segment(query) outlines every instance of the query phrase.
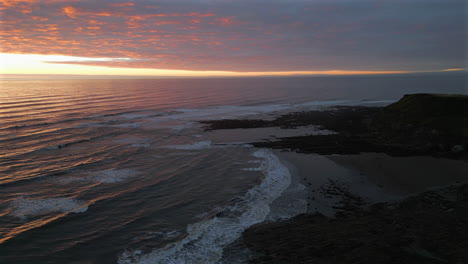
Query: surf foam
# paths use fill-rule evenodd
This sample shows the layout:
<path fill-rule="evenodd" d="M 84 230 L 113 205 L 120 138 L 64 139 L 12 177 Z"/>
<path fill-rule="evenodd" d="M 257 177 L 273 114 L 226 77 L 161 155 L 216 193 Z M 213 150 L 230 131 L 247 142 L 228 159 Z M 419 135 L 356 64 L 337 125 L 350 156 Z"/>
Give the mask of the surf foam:
<path fill-rule="evenodd" d="M 131 169 L 120 169 L 122 170 L 114 169 L 92 172 L 87 173 L 88 177 L 63 177 L 58 179 L 59 183 L 66 184 L 74 182 L 81 182 L 85 181 L 105 183 L 114 183 L 123 181 L 135 174 L 136 174 L 136 171 Z"/>
<path fill-rule="evenodd" d="M 165 148 L 177 149 L 182 150 L 199 150 L 206 149 L 211 147 L 211 141 L 209 140 L 205 141 L 202 141 L 191 144 L 185 145 L 175 145 L 165 146 Z"/>
<path fill-rule="evenodd" d="M 270 205 L 289 185 L 291 181 L 291 177 L 288 170 L 270 150 L 264 149 L 260 149 L 254 153 L 254 156 L 263 160 L 260 166 L 265 177 L 260 185 L 256 186 L 248 191 L 245 195 L 241 197 L 237 203 L 224 209 L 219 215 L 206 221 L 193 224 L 188 226 L 187 231 L 188 235 L 185 239 L 170 245 L 162 249 L 145 254 L 138 250 L 130 252 L 125 252 L 120 256 L 118 264 L 131 264 L 135 263 L 142 264 L 156 264 L 160 263 L 169 264 L 176 264 L 184 263 L 188 264 L 205 263 L 213 263 L 221 259 L 224 248 L 238 238 L 245 229 L 257 223 L 264 221 L 270 211 Z"/>
<path fill-rule="evenodd" d="M 29 216 L 34 216 L 46 213 L 55 212 L 60 212 L 64 213 L 68 212 L 79 213 L 87 211 L 88 207 L 86 206 L 84 202 L 76 200 L 75 198 L 35 198 L 37 199 L 21 196 L 12 201 L 10 205 L 14 208 L 12 214 L 17 217 L 23 219 Z"/>

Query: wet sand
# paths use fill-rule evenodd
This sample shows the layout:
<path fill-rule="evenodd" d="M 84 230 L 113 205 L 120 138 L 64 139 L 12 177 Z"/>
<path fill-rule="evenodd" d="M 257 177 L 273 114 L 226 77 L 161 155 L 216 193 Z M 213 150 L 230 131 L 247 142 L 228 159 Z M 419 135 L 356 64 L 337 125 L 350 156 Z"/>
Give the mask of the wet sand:
<path fill-rule="evenodd" d="M 356 155 L 322 155 L 274 149 L 274 152 L 288 168 L 294 179 L 298 179 L 300 184 L 306 187 L 306 193 L 307 213 L 313 213 L 317 212 L 332 217 L 346 202 L 348 207 L 353 199 L 354 206 L 364 207 L 371 204 L 381 202 L 394 201 L 431 188 L 468 181 L 468 162 L 464 160 L 458 160 L 425 156 L 393 157 L 383 153 L 363 153 Z M 247 144 L 251 142 L 273 141 L 279 138 L 307 135 L 326 135 L 334 132 L 327 130 L 322 130 L 315 126 L 302 126 L 293 129 L 276 127 L 224 129 L 209 131 L 213 144 Z"/>
<path fill-rule="evenodd" d="M 464 160 L 456 160 L 424 156 L 406 157 L 392 157 L 383 153 L 363 153 L 358 155 L 329 155 L 328 157 L 338 164 L 360 173 L 366 175 L 370 181 L 384 190 L 393 193 L 407 194 L 421 192 L 436 187 L 445 186 L 450 184 L 464 182 L 468 181 L 468 161 Z"/>

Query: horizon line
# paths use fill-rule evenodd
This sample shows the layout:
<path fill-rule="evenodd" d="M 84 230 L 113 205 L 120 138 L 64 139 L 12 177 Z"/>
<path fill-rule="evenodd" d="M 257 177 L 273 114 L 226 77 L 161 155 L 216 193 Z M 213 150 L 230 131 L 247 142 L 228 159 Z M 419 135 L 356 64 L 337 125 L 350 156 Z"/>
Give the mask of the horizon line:
<path fill-rule="evenodd" d="M 55 78 L 59 79 L 64 78 L 82 78 L 101 79 L 99 78 L 116 79 L 120 78 L 125 79 L 143 78 L 147 79 L 158 78 L 218 78 L 241 77 L 297 77 L 330 76 L 343 76 L 390 75 L 421 74 L 436 73 L 459 72 L 468 71 L 464 68 L 455 68 L 453 69 L 447 69 L 427 71 L 364 71 L 342 70 L 307 71 L 290 71 L 268 72 L 240 72 L 218 71 L 194 71 L 192 72 L 211 73 L 216 73 L 213 75 L 194 75 L 190 74 L 184 75 L 158 75 L 136 74 L 134 75 L 130 74 L 126 75 L 116 74 L 118 75 L 110 74 L 41 74 L 0 73 L 0 79 L 5 80 L 12 79 L 51 78 Z"/>

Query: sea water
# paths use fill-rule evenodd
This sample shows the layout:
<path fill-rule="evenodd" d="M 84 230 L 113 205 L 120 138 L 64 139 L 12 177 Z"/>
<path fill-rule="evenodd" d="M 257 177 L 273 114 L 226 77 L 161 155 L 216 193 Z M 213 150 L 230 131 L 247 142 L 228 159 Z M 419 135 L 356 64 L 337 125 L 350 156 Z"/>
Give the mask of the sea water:
<path fill-rule="evenodd" d="M 266 114 L 297 109 L 314 109 L 337 105 L 384 105 L 397 100 L 405 93 L 431 92 L 467 94 L 464 75 L 451 75 L 266 78 L 164 79 L 32 80 L 0 80 L 0 263 L 215 263 L 223 261 L 223 249 L 237 238 L 249 226 L 271 218 L 271 204 L 291 184 L 291 174 L 279 159 L 268 149 L 257 149 L 244 143 L 223 145 L 214 143 L 198 121 L 228 118 L 243 118 L 258 114 Z M 290 217 L 302 211 L 298 209 L 282 217 Z"/>

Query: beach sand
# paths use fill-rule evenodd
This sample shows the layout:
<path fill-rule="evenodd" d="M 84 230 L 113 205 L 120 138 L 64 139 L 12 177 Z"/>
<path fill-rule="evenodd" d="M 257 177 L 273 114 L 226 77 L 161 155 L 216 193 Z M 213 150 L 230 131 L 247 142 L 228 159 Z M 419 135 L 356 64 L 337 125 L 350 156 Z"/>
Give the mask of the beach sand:
<path fill-rule="evenodd" d="M 355 207 L 363 207 L 375 203 L 401 200 L 409 195 L 421 192 L 436 187 L 468 181 L 468 161 L 425 156 L 407 157 L 393 157 L 383 153 L 364 153 L 357 155 L 322 155 L 274 149 L 273 151 L 290 171 L 292 180 L 291 185 L 281 198 L 272 205 L 272 211 L 277 212 L 270 220 L 279 219 L 278 215 L 290 215 L 294 212 L 320 213 L 327 216 L 333 216 L 338 210 L 348 210 Z M 277 127 L 238 129 L 209 130 L 209 138 L 216 144 L 238 144 L 262 141 L 301 135 L 308 135 L 327 134 L 332 132 L 325 130 L 321 130 L 314 126 L 306 126 L 293 129 L 285 129 Z M 302 209 L 302 200 L 306 200 L 306 209 Z M 295 206 L 288 212 L 287 206 Z"/>
<path fill-rule="evenodd" d="M 445 186 L 453 183 L 468 182 L 468 162 L 465 160 L 456 160 L 426 156 L 404 157 L 392 157 L 383 153 L 364 153 L 357 155 L 329 155 L 328 157 L 338 164 L 365 175 L 370 181 L 384 190 L 391 193 L 402 194 L 409 194 L 424 191 L 436 187 Z"/>

